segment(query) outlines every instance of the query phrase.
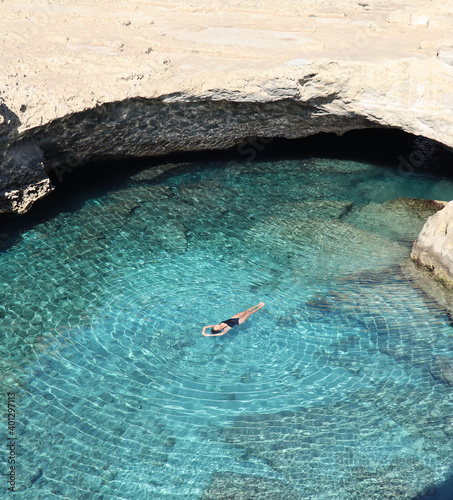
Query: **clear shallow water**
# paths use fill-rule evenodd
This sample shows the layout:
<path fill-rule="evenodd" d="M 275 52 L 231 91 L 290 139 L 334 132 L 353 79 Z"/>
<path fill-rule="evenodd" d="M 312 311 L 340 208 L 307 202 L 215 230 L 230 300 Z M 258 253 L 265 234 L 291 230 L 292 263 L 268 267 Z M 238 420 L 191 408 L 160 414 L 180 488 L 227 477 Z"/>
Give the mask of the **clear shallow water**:
<path fill-rule="evenodd" d="M 18 486 L 21 498 L 185 498 L 286 498 L 353 499 L 412 498 L 431 484 L 442 482 L 450 474 L 453 439 L 453 390 L 432 377 L 429 370 L 434 355 L 453 352 L 453 332 L 448 315 L 420 291 L 404 263 L 427 214 L 417 215 L 400 197 L 453 199 L 453 182 L 432 176 L 398 176 L 390 170 L 365 163 L 315 159 L 311 160 L 189 166 L 159 177 L 147 169 L 96 198 L 80 201 L 76 209 L 54 216 L 23 233 L 19 241 L 0 255 L 1 298 L 0 302 L 2 391 L 16 390 L 18 402 Z M 267 307 L 222 338 L 201 337 L 201 326 L 224 319 L 263 300 Z"/>

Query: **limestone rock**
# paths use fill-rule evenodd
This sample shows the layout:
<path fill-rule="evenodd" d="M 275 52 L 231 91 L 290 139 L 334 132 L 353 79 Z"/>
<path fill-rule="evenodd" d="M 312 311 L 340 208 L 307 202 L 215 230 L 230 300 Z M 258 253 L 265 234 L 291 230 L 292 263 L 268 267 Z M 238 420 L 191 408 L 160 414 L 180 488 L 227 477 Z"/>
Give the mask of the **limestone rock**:
<path fill-rule="evenodd" d="M 42 198 L 47 194 L 54 189 L 49 179 L 44 179 L 44 180 L 31 184 L 20 189 L 14 189 L 9 191 L 5 190 L 2 194 L 0 191 L 0 213 L 7 213 L 24 214 L 33 204 L 33 203 Z"/>
<path fill-rule="evenodd" d="M 419 264 L 432 270 L 434 275 L 449 285 L 453 285 L 453 202 L 449 202 L 446 207 L 430 217 L 428 219 L 413 246 L 411 254 L 411 258 Z"/>
<path fill-rule="evenodd" d="M 433 362 L 430 367 L 430 372 L 433 377 L 434 378 L 443 382 L 453 387 L 453 357 L 444 355 L 438 355 L 434 357 Z"/>
<path fill-rule="evenodd" d="M 31 188 L 49 177 L 55 186 L 61 177 L 93 159 L 149 156 L 189 150 L 223 149 L 239 145 L 247 137 L 301 138 L 321 132 L 344 133 L 353 129 L 376 127 L 395 128 L 453 146 L 453 77 L 447 34 L 451 32 L 451 16 L 443 1 L 413 0 L 409 13 L 403 0 L 361 4 L 354 0 L 285 0 L 277 5 L 269 0 L 257 0 L 244 11 L 244 2 L 223 3 L 216 0 L 164 5 L 124 0 L 119 10 L 112 1 L 87 2 L 42 0 L 38 5 L 1 0 L 4 29 L 0 37 L 0 90 L 0 210 L 18 213 L 29 209 L 30 202 L 22 202 Z M 422 39 L 436 41 L 440 57 L 430 56 L 421 45 Z M 50 190 L 50 185 L 38 192 L 40 197 Z M 12 191 L 16 202 L 7 199 Z"/>
<path fill-rule="evenodd" d="M 453 46 L 445 46 L 440 48 L 438 53 L 438 57 L 440 61 L 451 66 L 453 66 Z"/>

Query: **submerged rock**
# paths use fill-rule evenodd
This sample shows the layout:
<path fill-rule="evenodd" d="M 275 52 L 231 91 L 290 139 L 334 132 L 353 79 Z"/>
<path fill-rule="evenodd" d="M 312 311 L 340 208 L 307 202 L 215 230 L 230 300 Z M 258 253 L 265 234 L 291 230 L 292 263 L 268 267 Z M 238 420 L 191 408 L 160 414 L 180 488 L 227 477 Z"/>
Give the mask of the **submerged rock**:
<path fill-rule="evenodd" d="M 419 459 L 418 453 L 404 452 L 405 435 L 418 440 L 420 457 L 430 453 L 433 440 L 427 435 L 434 428 L 432 417 L 426 416 L 426 407 L 419 402 L 425 400 L 425 395 L 411 386 L 405 386 L 388 380 L 369 388 L 353 391 L 343 400 L 292 411 L 282 411 L 270 414 L 245 414 L 235 419 L 233 425 L 222 429 L 221 434 L 224 441 L 241 449 L 246 456 L 258 457 L 280 474 L 306 498 L 391 499 L 412 499 L 427 484 L 434 484 L 439 478 L 427 460 Z M 449 438 L 442 432 L 434 437 L 438 452 L 448 453 L 451 448 Z M 439 410 L 441 420 L 452 411 L 448 405 Z M 439 400 L 433 400 L 432 404 L 438 404 Z M 237 498 L 233 495 L 221 498 Z"/>
<path fill-rule="evenodd" d="M 436 213 L 446 207 L 447 203 L 444 201 L 404 197 L 400 197 L 396 199 L 388 202 L 388 206 L 395 210 L 401 209 L 405 209 L 411 212 L 416 215 L 420 218 L 425 219 L 430 216 Z"/>
<path fill-rule="evenodd" d="M 363 229 L 389 237 L 394 240 L 408 242 L 412 243 L 419 233 L 423 225 L 427 218 L 443 208 L 447 203 L 434 200 L 401 197 L 390 201 L 382 203 L 370 203 L 366 205 L 353 208 L 349 213 L 344 220 L 352 223 Z"/>
<path fill-rule="evenodd" d="M 430 372 L 434 379 L 439 380 L 453 387 L 453 356 L 439 355 L 435 356 L 432 364 L 430 367 Z"/>
<path fill-rule="evenodd" d="M 408 280 L 417 292 L 422 292 L 423 299 L 430 308 L 436 307 L 440 310 L 447 311 L 450 317 L 453 318 L 453 288 L 446 287 L 440 280 L 433 279 L 432 273 L 426 267 L 421 267 L 415 262 L 409 259 L 407 259 L 400 267 L 401 272 L 407 281 Z"/>
<path fill-rule="evenodd" d="M 424 477 L 427 482 L 432 481 L 434 477 L 432 470 L 420 460 L 402 457 L 397 460 L 391 462 L 385 467 L 380 467 L 373 471 L 368 470 L 364 467 L 360 466 L 352 468 L 351 472 L 353 479 L 345 485 L 348 500 L 361 500 L 365 499 L 382 500 L 406 499 L 415 500 L 415 495 L 413 495 L 411 486 L 411 475 L 419 475 Z"/>
<path fill-rule="evenodd" d="M 210 485 L 206 488 L 201 497 L 201 500 L 253 500 L 257 499 L 264 500 L 302 500 L 302 495 L 293 487 L 279 480 L 267 478 L 261 476 L 249 475 L 227 472 L 213 474 Z"/>
<path fill-rule="evenodd" d="M 340 273 L 350 273 L 362 268 L 371 268 L 378 269 L 386 267 L 391 263 L 395 263 L 406 258 L 407 251 L 405 247 L 386 238 L 362 229 L 340 220 L 333 220 L 300 216 L 288 217 L 286 213 L 281 216 L 272 216 L 264 218 L 249 230 L 244 239 L 249 247 L 249 251 L 260 255 L 264 253 L 272 257 L 282 265 L 293 268 L 298 272 L 315 276 L 331 277 Z"/>
<path fill-rule="evenodd" d="M 303 218 L 311 218 L 315 217 L 323 219 L 340 219 L 346 215 L 353 207 L 353 203 L 349 201 L 323 200 L 315 200 L 317 201 L 294 202 L 280 205 L 277 207 L 281 216 Z"/>
<path fill-rule="evenodd" d="M 416 287 L 412 281 L 404 277 L 398 265 L 375 272 L 355 273 L 337 280 L 335 285 L 329 293 L 315 294 L 304 305 L 305 314 L 311 323 L 315 322 L 329 323 L 337 328 L 339 337 L 326 348 L 320 349 L 316 352 L 324 361 L 347 369 L 356 374 L 362 366 L 368 366 L 371 360 L 376 358 L 376 350 L 390 357 L 410 370 L 416 367 L 423 369 L 429 378 L 428 371 L 431 361 L 433 348 L 440 339 L 444 342 L 445 334 L 449 332 L 447 311 L 428 298 L 422 289 Z M 356 328 L 367 331 L 366 342 L 359 342 L 351 333 Z M 430 324 L 426 325 L 426 307 L 430 311 Z M 344 356 L 344 352 L 348 352 L 350 356 Z M 424 302 L 425 308 L 421 309 Z"/>

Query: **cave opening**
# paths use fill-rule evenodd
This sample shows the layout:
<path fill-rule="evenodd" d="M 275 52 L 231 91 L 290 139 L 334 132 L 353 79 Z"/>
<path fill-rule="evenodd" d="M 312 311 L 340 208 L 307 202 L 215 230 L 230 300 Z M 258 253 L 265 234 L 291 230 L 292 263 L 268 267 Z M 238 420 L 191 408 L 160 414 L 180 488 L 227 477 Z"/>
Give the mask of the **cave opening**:
<path fill-rule="evenodd" d="M 305 138 L 293 139 L 261 137 L 248 137 L 237 142 L 236 146 L 223 150 L 211 150 L 180 152 L 159 156 L 133 157 L 98 157 L 80 165 L 76 162 L 54 168 L 48 167 L 46 171 L 55 190 L 36 202 L 28 212 L 20 216 L 0 215 L 2 226 L 0 248 L 7 248 L 23 233 L 35 225 L 52 217 L 61 212 L 72 212 L 78 209 L 83 202 L 112 190 L 124 187 L 131 177 L 145 169 L 164 167 L 154 182 L 162 182 L 169 178 L 187 172 L 201 171 L 205 168 L 211 168 L 228 164 L 263 161 L 296 160 L 315 158 L 361 161 L 384 166 L 396 175 L 406 177 L 415 172 L 429 172 L 447 178 L 453 177 L 453 153 L 449 148 L 428 138 L 413 135 L 397 129 L 369 128 L 349 131 L 340 136 L 333 133 L 319 133 Z"/>
<path fill-rule="evenodd" d="M 305 138 L 293 139 L 261 137 L 249 137 L 239 141 L 236 146 L 225 150 L 211 150 L 183 152 L 151 157 L 124 157 L 120 158 L 100 156 L 85 164 L 73 168 L 71 163 L 56 171 L 51 168 L 46 170 L 56 190 L 45 199 L 37 204 L 51 204 L 63 194 L 65 199 L 71 192 L 89 190 L 93 187 L 100 188 L 128 177 L 143 169 L 170 163 L 182 165 L 165 175 L 176 175 L 187 168 L 202 169 L 204 164 L 217 161 L 236 162 L 271 161 L 281 159 L 302 159 L 314 157 L 344 160 L 363 161 L 388 167 L 397 171 L 400 175 L 407 176 L 416 171 L 433 172 L 448 177 L 453 174 L 453 152 L 447 147 L 428 138 L 412 135 L 398 129 L 376 129 L 351 130 L 340 136 L 333 133 L 319 133 Z"/>

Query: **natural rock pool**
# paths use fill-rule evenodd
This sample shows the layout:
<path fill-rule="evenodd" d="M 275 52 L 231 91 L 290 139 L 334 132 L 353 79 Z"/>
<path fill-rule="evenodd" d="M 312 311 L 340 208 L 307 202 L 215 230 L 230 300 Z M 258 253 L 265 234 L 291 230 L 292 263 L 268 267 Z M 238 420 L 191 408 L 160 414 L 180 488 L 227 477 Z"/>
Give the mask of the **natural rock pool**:
<path fill-rule="evenodd" d="M 144 170 L 93 197 L 72 197 L 59 213 L 51 214 L 16 236 L 0 254 L 0 323 L 3 393 L 16 392 L 17 489 L 23 499 L 51 498 L 158 499 L 411 499 L 450 477 L 453 446 L 453 389 L 433 369 L 434 357 L 453 354 L 453 330 L 449 315 L 423 292 L 411 276 L 406 258 L 429 213 L 400 198 L 453 199 L 453 181 L 431 174 L 402 175 L 389 168 L 362 162 L 314 158 L 297 160 L 176 165 L 158 177 L 153 169 Z M 261 301 L 267 306 L 223 337 L 202 337 L 202 325 L 216 323 Z"/>

